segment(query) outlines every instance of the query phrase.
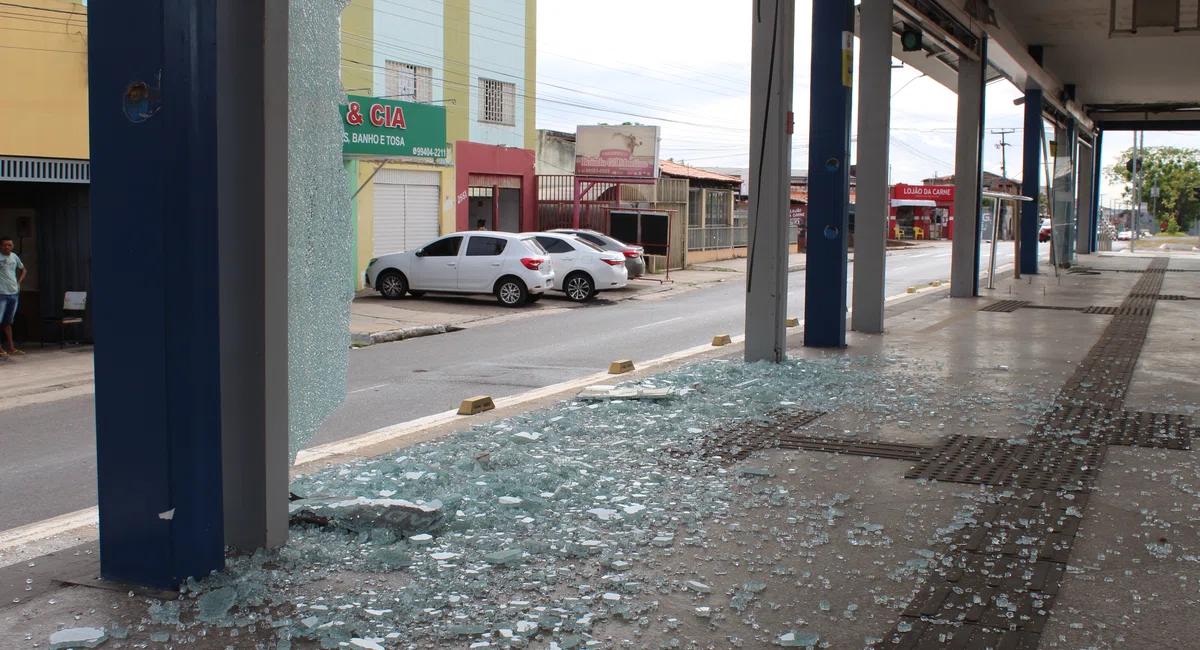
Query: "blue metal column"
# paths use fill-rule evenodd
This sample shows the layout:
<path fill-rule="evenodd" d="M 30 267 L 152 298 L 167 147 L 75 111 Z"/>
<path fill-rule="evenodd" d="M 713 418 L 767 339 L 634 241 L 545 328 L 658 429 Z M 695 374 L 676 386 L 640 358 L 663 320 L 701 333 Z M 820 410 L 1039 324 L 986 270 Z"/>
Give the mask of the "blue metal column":
<path fill-rule="evenodd" d="M 1022 202 L 1020 226 L 1020 274 L 1038 274 L 1038 232 L 1040 227 L 1039 214 L 1039 200 L 1041 181 L 1043 175 L 1041 167 L 1042 147 L 1041 139 L 1044 131 L 1042 102 L 1043 94 L 1042 89 L 1028 89 L 1025 95 L 1024 112 L 1023 173 L 1023 195 L 1033 200 Z"/>
<path fill-rule="evenodd" d="M 1102 151 L 1103 129 L 1097 129 L 1093 149 L 1093 158 L 1092 195 L 1090 225 L 1090 243 L 1089 252 L 1094 254 L 1098 249 L 1098 238 L 1101 215 L 1100 188 L 1103 170 L 1103 165 L 1101 155 Z"/>
<path fill-rule="evenodd" d="M 109 580 L 172 588 L 190 576 L 201 576 L 223 566 L 221 415 L 219 375 L 217 234 L 215 0 L 93 2 L 89 9 L 89 85 L 95 349 L 95 393 L 101 575 Z"/>
<path fill-rule="evenodd" d="M 848 262 L 848 232 L 850 140 L 853 63 L 854 6 L 852 0 L 813 0 L 809 144 L 809 171 L 808 236 L 806 268 L 804 345 L 811 347 L 844 347 L 846 342 Z"/>

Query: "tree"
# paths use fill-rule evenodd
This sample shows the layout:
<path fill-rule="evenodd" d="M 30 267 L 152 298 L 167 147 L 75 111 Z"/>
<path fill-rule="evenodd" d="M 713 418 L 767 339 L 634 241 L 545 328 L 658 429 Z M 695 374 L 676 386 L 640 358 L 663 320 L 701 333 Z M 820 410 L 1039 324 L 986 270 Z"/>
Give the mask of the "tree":
<path fill-rule="evenodd" d="M 1141 151 L 1142 200 L 1154 207 L 1160 222 L 1174 218 L 1179 227 L 1187 231 L 1196 220 L 1200 204 L 1193 196 L 1193 188 L 1200 185 L 1200 150 L 1194 149 L 1165 146 L 1161 147 L 1147 147 Z M 1133 151 L 1130 147 L 1122 152 L 1114 166 L 1105 170 L 1106 177 L 1111 181 L 1125 184 L 1123 196 L 1132 200 L 1133 196 L 1132 174 L 1126 165 L 1132 159 Z M 1151 197 L 1151 190 L 1157 182 L 1159 196 L 1156 200 Z"/>

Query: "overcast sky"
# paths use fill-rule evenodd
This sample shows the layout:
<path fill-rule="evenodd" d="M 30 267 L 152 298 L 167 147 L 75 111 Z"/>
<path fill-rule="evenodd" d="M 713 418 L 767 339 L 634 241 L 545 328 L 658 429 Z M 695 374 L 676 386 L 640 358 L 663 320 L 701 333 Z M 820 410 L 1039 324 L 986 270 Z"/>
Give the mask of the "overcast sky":
<path fill-rule="evenodd" d="M 577 124 L 632 121 L 662 126 L 662 156 L 698 166 L 748 167 L 751 0 L 608 0 L 602 5 L 563 1 L 538 2 L 538 127 L 572 132 Z M 919 183 L 924 177 L 953 174 L 956 95 L 912 68 L 893 69 L 891 168 L 893 182 Z M 793 168 L 808 168 L 807 131 L 809 103 L 811 0 L 798 0 L 795 50 Z M 1023 107 L 1012 104 L 1022 94 L 1004 79 L 987 86 L 986 129 L 1017 129 L 1007 137 L 1008 176 L 1021 179 Z M 1200 148 L 1200 134 L 1154 133 L 1146 135 L 1146 146 L 1169 144 Z M 1114 163 L 1119 152 L 1132 144 L 1132 133 L 1107 133 L 1103 153 L 1106 166 Z M 988 133 L 984 152 L 985 170 L 1001 173 L 1000 136 Z M 1104 204 L 1119 197 L 1119 187 L 1105 186 L 1102 190 Z M 856 126 L 858 111 L 856 91 L 853 122 Z"/>

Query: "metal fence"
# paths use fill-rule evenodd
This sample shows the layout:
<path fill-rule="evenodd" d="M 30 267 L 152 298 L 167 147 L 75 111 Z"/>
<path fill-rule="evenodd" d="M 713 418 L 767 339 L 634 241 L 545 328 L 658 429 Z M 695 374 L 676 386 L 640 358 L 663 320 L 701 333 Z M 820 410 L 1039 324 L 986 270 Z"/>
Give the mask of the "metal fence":
<path fill-rule="evenodd" d="M 740 248 L 746 247 L 748 240 L 748 226 L 721 226 L 723 227 L 688 228 L 688 251 L 701 251 Z M 789 243 L 796 241 L 797 233 L 797 226 L 789 226 Z"/>

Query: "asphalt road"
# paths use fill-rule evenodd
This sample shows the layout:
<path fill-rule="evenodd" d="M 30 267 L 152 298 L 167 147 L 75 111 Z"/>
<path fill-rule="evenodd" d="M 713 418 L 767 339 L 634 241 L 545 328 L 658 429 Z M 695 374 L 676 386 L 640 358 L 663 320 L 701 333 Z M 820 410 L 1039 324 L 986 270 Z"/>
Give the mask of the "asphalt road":
<path fill-rule="evenodd" d="M 717 287 L 693 290 L 667 299 L 605 303 L 442 335 L 352 350 L 347 399 L 322 428 L 313 444 L 330 442 L 456 407 L 463 398 L 481 394 L 502 397 L 600 372 L 615 358 L 650 359 L 704 343 L 720 332 L 736 335 L 744 331 L 745 284 L 740 275 Z M 0 411 L 0 531 L 95 505 L 94 421 L 91 395 Z M 904 294 L 908 287 L 950 278 L 950 246 L 940 246 L 888 252 L 886 295 Z M 790 315 L 803 318 L 804 272 L 789 274 Z M 998 266 L 1012 261 L 1012 244 L 999 246 Z M 983 265 L 986 269 L 988 248 L 985 242 Z"/>

